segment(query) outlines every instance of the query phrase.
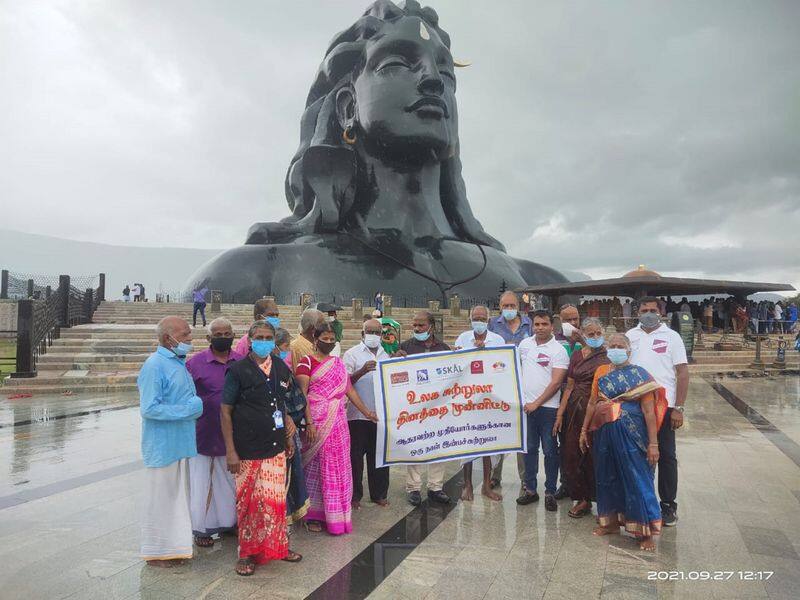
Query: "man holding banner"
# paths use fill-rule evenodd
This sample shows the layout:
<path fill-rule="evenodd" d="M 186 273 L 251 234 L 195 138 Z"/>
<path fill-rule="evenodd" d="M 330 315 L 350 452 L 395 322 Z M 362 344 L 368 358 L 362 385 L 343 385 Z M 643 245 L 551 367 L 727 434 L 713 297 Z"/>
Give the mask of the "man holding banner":
<path fill-rule="evenodd" d="M 436 339 L 435 334 L 435 320 L 433 314 L 428 311 L 420 311 L 414 315 L 412 323 L 413 337 L 400 345 L 400 354 L 404 356 L 451 350 L 448 345 Z M 435 463 L 429 465 L 427 469 L 428 473 L 428 498 L 435 502 L 446 504 L 450 502 L 449 496 L 442 490 L 443 484 L 445 467 L 445 463 Z M 409 503 L 415 506 L 421 505 L 422 467 L 410 464 L 407 468 L 406 490 Z"/>
<path fill-rule="evenodd" d="M 488 330 L 489 318 L 489 312 L 487 306 L 477 305 L 470 312 L 471 329 L 460 334 L 455 343 L 455 350 L 497 347 L 505 345 L 504 339 L 499 335 Z M 483 475 L 482 494 L 492 500 L 501 501 L 503 496 L 492 490 L 491 481 L 492 467 L 499 463 L 499 455 L 482 457 Z M 475 459 L 467 459 L 464 463 L 463 468 L 464 482 L 461 499 L 467 501 L 472 501 L 474 497 L 474 490 L 472 480 L 473 463 Z"/>

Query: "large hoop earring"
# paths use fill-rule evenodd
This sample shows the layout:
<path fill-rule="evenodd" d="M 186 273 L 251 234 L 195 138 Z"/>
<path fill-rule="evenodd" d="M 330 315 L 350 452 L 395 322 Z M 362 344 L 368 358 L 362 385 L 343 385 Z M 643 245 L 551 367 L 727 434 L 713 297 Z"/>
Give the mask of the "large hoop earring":
<path fill-rule="evenodd" d="M 343 139 L 346 144 L 351 145 L 355 144 L 357 139 L 353 129 L 352 125 L 348 125 L 343 131 L 342 136 Z"/>

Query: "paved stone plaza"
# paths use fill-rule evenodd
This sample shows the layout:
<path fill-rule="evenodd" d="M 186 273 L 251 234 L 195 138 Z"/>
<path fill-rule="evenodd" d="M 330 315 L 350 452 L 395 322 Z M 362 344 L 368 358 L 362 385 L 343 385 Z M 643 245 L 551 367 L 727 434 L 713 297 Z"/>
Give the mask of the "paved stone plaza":
<path fill-rule="evenodd" d="M 165 570 L 146 567 L 138 557 L 138 515 L 142 474 L 139 452 L 139 423 L 136 394 L 52 396 L 0 401 L 0 451 L 4 463 L 0 487 L 0 592 L 3 598 L 371 598 L 484 598 L 517 600 L 531 598 L 796 598 L 800 580 L 800 377 L 788 375 L 765 378 L 706 380 L 693 375 L 687 406 L 687 424 L 679 435 L 680 485 L 678 526 L 664 531 L 655 554 L 640 553 L 630 537 L 592 537 L 593 518 L 568 519 L 569 501 L 561 501 L 558 513 L 545 513 L 543 503 L 520 508 L 513 502 L 519 490 L 513 460 L 506 463 L 504 501 L 497 505 L 481 498 L 446 509 L 425 506 L 414 510 L 404 501 L 402 469 L 393 468 L 389 509 L 381 509 L 367 503 L 354 517 L 354 534 L 337 538 L 296 530 L 292 547 L 306 556 L 302 564 L 272 563 L 247 579 L 233 573 L 237 542 L 228 536 L 210 550 L 200 549 L 188 566 Z M 693 581 L 716 571 L 725 581 Z M 741 577 L 765 577 L 773 572 L 767 581 L 745 580 Z M 459 484 L 457 475 L 450 480 L 451 491 Z"/>

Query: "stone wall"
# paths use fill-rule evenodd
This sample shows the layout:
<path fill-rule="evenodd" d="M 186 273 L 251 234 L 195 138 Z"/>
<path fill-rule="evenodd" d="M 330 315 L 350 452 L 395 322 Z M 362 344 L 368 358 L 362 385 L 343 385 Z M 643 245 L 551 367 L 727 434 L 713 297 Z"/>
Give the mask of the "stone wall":
<path fill-rule="evenodd" d="M 17 324 L 17 304 L 16 300 L 0 300 L 0 337 L 7 337 L 12 334 L 1 333 L 4 331 L 12 331 L 16 330 Z"/>

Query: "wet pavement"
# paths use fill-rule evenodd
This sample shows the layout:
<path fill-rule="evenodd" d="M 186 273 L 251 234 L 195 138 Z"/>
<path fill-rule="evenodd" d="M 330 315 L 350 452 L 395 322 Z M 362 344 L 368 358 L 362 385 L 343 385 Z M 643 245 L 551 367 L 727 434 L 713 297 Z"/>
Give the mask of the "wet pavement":
<path fill-rule="evenodd" d="M 368 504 L 354 516 L 354 534 L 337 538 L 298 531 L 292 537 L 293 548 L 306 556 L 300 564 L 271 563 L 249 578 L 238 577 L 232 569 L 236 554 L 236 539 L 225 537 L 211 549 L 199 549 L 190 565 L 168 570 L 148 568 L 138 558 L 138 520 L 142 474 L 138 444 L 140 427 L 136 394 L 47 396 L 9 400 L 0 392 L 0 598 L 350 598 L 594 598 L 796 598 L 800 583 L 800 465 L 792 453 L 800 446 L 800 376 L 779 376 L 770 378 L 691 380 L 685 427 L 679 434 L 679 524 L 663 532 L 654 555 L 640 552 L 631 538 L 619 536 L 592 537 L 593 518 L 568 519 L 569 500 L 560 502 L 558 513 L 546 513 L 542 502 L 520 508 L 513 500 L 519 490 L 514 461 L 506 461 L 504 500 L 498 504 L 480 498 L 445 509 L 426 505 L 413 511 L 403 498 L 404 469 L 393 468 L 388 510 Z M 453 477 L 448 488 L 457 491 L 458 477 Z"/>

